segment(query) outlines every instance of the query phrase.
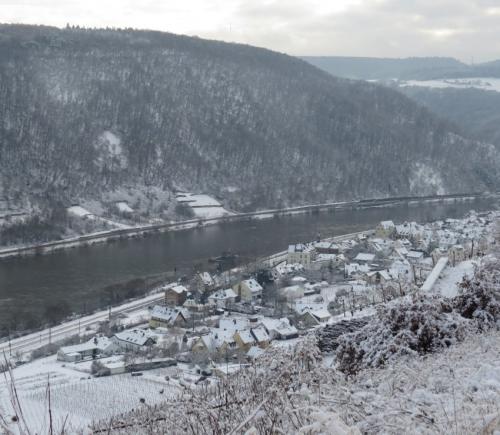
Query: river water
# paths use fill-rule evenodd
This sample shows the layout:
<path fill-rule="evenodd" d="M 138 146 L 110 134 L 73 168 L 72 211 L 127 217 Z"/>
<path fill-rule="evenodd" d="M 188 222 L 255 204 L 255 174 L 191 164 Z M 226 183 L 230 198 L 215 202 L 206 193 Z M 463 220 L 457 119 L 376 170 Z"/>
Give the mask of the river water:
<path fill-rule="evenodd" d="M 108 285 L 167 272 L 176 269 L 179 274 L 188 274 L 196 268 L 201 269 L 208 267 L 207 259 L 228 251 L 238 254 L 243 262 L 286 249 L 287 244 L 314 240 L 319 232 L 323 238 L 372 228 L 381 220 L 391 219 L 397 222 L 412 220 L 423 222 L 450 217 L 463 217 L 469 210 L 484 211 L 498 208 L 497 200 L 483 198 L 470 201 L 444 202 L 430 202 L 418 204 L 399 204 L 392 207 L 340 210 L 313 214 L 302 214 L 277 218 L 244 222 L 223 223 L 201 228 L 151 235 L 147 237 L 122 240 L 111 243 L 58 251 L 48 255 L 19 258 L 0 259 L 0 326 L 10 318 L 10 329 L 17 329 L 15 320 L 34 313 L 40 314 L 49 305 L 64 301 L 76 312 L 87 311 L 102 306 L 102 289 Z"/>

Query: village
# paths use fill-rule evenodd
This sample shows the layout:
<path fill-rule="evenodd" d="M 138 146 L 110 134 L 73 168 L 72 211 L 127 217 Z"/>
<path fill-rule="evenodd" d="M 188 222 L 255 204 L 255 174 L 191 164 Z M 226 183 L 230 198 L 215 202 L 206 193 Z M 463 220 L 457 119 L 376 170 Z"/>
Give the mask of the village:
<path fill-rule="evenodd" d="M 216 275 L 201 271 L 189 282 L 165 284 L 160 290 L 164 297 L 161 303 L 149 307 L 130 329 L 130 320 L 111 316 L 104 332 L 83 343 L 61 347 L 58 352 L 58 360 L 76 364 L 87 359 L 100 361 L 99 374 L 113 374 L 143 368 L 174 364 L 178 361 L 195 364 L 208 373 L 213 369 L 220 371 L 230 363 L 247 363 L 262 353 L 269 345 L 283 345 L 315 328 L 340 318 L 368 315 L 375 305 L 419 291 L 430 291 L 446 267 L 454 267 L 467 260 L 483 255 L 489 243 L 486 227 L 492 219 L 487 215 L 471 212 L 464 220 L 450 219 L 422 225 L 412 222 L 395 225 L 392 221 L 383 221 L 373 230 L 350 236 L 290 245 L 287 251 L 262 261 Z M 124 356 L 119 364 L 114 356 L 111 365 L 106 366 L 106 358 L 119 354 Z"/>
<path fill-rule="evenodd" d="M 191 279 L 168 283 L 158 288 L 150 304 L 126 313 L 110 314 L 105 320 L 83 331 L 55 348 L 51 347 L 56 353 L 48 358 L 46 352 L 32 352 L 27 362 L 12 371 L 19 384 L 18 393 L 29 401 L 31 409 L 36 410 L 48 375 L 52 378 L 54 397 L 60 394 L 60 413 L 74 412 L 80 416 L 80 423 L 109 417 L 143 400 L 150 404 L 173 397 L 184 389 L 217 383 L 217 379 L 249 365 L 271 346 L 294 346 L 301 337 L 326 325 L 373 315 L 377 304 L 384 303 L 419 292 L 432 292 L 447 297 L 457 295 L 459 282 L 465 274 L 472 273 L 474 263 L 484 255 L 493 242 L 494 213 L 470 213 L 463 219 L 448 219 L 425 224 L 410 222 L 396 224 L 391 221 L 380 222 L 375 229 L 354 234 L 290 245 L 287 250 L 264 259 L 216 274 L 200 271 Z M 98 396 L 111 388 L 117 388 L 128 398 L 125 403 L 105 407 L 109 414 L 102 414 L 103 407 L 89 409 L 87 403 L 70 410 L 63 398 L 82 389 Z M 0 407 L 8 408 L 6 394 L 0 396 Z M 44 404 L 41 400 L 38 412 L 42 413 Z"/>

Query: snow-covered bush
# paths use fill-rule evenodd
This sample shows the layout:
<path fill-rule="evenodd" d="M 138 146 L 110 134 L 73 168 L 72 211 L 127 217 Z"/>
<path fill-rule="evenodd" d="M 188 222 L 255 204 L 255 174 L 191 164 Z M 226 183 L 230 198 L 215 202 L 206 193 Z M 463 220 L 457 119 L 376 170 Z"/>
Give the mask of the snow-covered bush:
<path fill-rule="evenodd" d="M 494 326 L 500 327 L 500 261 L 495 259 L 484 262 L 476 271 L 472 278 L 465 277 L 460 285 L 460 292 L 453 300 L 453 306 L 463 317 L 474 320 L 480 330 Z"/>
<path fill-rule="evenodd" d="M 316 338 L 312 335 L 305 338 L 292 349 L 282 348 L 269 348 L 254 364 L 220 380 L 211 386 L 199 387 L 184 385 L 185 391 L 174 401 L 151 407 L 145 406 L 120 419 L 95 425 L 94 430 L 116 433 L 136 434 L 149 433 L 232 434 L 302 433 L 313 434 L 317 433 L 358 434 L 357 430 L 351 430 L 340 421 L 334 405 L 327 403 L 321 403 L 321 393 L 324 385 L 335 382 L 335 378 L 322 364 L 322 356 L 316 344 Z M 337 432 L 327 432 L 328 420 L 336 425 Z"/>
<path fill-rule="evenodd" d="M 356 332 L 344 335 L 338 338 L 338 347 L 336 353 L 338 368 L 345 373 L 353 374 L 366 367 L 380 367 L 401 356 L 423 354 L 446 347 L 464 338 L 466 330 L 466 322 L 461 316 L 454 312 L 451 305 L 444 300 L 436 297 L 426 297 L 416 294 L 411 302 L 401 302 L 383 305 L 378 307 L 376 316 L 364 327 Z"/>

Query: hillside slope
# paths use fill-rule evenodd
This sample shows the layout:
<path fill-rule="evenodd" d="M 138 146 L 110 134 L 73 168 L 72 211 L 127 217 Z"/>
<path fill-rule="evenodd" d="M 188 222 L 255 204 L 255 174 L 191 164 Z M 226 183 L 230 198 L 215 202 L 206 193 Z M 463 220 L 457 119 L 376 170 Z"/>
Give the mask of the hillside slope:
<path fill-rule="evenodd" d="M 238 211 L 361 197 L 487 190 L 498 187 L 498 152 L 494 147 L 461 138 L 450 126 L 395 91 L 371 84 L 334 78 L 299 59 L 253 47 L 147 31 L 63 29 L 0 25 L 0 199 L 9 205 L 47 213 L 57 204 L 66 206 L 82 200 L 108 202 L 110 194 L 143 189 L 166 192 L 165 201 L 175 203 L 170 193 L 177 189 L 205 192 L 223 199 L 224 204 Z"/>

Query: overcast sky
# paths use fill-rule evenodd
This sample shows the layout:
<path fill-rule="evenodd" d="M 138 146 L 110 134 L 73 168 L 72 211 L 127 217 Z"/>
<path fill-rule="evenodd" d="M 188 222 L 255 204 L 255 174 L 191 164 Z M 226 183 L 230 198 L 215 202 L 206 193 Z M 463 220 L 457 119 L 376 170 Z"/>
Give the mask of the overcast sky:
<path fill-rule="evenodd" d="M 12 0 L 0 0 L 0 22 L 43 24 L 64 27 L 66 23 L 95 27 L 123 27 L 146 28 L 250 44 L 265 47 L 294 55 L 339 55 L 391 57 L 424 56 L 452 56 L 467 62 L 500 59 L 500 0 L 245 0 Z"/>

